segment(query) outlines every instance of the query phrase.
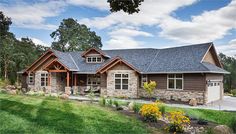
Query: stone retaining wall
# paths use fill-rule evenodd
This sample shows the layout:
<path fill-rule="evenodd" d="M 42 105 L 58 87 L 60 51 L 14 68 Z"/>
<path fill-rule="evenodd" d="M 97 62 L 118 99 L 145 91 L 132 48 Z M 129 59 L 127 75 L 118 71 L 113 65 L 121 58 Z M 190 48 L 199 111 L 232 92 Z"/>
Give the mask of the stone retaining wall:
<path fill-rule="evenodd" d="M 205 92 L 203 91 L 192 91 L 186 90 L 188 91 L 184 90 L 173 90 L 159 89 L 155 89 L 154 92 L 153 97 L 157 97 L 161 99 L 172 100 L 187 102 L 189 102 L 190 99 L 195 98 L 196 98 L 199 104 L 204 104 L 205 102 Z M 141 97 L 148 97 L 148 95 L 144 89 L 140 88 L 138 90 L 138 95 Z"/>

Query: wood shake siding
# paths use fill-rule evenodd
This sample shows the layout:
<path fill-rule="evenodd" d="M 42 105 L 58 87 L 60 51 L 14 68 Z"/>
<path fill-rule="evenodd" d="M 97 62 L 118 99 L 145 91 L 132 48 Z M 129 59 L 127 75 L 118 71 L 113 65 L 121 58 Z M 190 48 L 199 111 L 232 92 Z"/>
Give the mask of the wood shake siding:
<path fill-rule="evenodd" d="M 200 91 L 204 91 L 206 87 L 206 83 L 205 76 L 204 74 L 184 74 L 184 90 L 189 90 Z"/>
<path fill-rule="evenodd" d="M 157 85 L 157 89 L 167 89 L 167 74 L 149 74 L 148 77 L 148 81 L 153 80 L 151 81 L 156 81 Z"/>

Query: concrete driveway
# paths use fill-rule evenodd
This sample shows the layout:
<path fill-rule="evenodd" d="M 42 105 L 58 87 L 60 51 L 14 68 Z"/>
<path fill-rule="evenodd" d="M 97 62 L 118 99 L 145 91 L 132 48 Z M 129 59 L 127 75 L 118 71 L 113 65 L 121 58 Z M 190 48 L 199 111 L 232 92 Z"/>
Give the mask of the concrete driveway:
<path fill-rule="evenodd" d="M 192 106 L 180 104 L 167 104 L 167 105 L 175 107 L 190 108 L 208 109 L 217 110 L 233 111 L 235 111 L 236 113 L 236 97 L 224 96 L 224 99 L 220 101 L 216 101 L 211 103 L 209 103 L 205 105 Z"/>

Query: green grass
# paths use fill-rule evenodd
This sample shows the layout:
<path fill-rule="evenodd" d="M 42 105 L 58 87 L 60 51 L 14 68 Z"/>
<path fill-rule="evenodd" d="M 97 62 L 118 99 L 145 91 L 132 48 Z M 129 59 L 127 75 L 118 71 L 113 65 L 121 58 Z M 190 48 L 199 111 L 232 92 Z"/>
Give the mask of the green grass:
<path fill-rule="evenodd" d="M 55 98 L 30 96 L 11 95 L 0 93 L 0 133 L 60 133 L 67 133 L 92 134 L 99 133 L 104 134 L 117 133 L 128 134 L 132 133 L 139 134 L 151 133 L 142 122 L 134 118 L 123 115 L 122 114 L 105 107 L 98 106 L 93 104 L 81 103 L 74 101 L 63 100 Z"/>
<path fill-rule="evenodd" d="M 214 122 L 218 124 L 222 124 L 230 126 L 231 120 L 236 117 L 236 112 L 217 111 L 215 110 L 199 109 L 182 108 L 168 107 L 166 107 L 166 111 L 169 112 L 175 110 L 181 110 L 185 112 L 188 116 L 193 117 L 200 119 L 204 119 L 209 121 Z"/>

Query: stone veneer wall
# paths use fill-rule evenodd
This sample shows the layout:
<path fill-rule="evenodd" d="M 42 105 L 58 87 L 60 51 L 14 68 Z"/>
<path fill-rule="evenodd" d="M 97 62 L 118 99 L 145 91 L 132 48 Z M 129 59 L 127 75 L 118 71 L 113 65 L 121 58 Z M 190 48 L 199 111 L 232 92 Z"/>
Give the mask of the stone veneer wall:
<path fill-rule="evenodd" d="M 51 77 L 50 86 L 41 86 L 41 73 L 49 73 L 46 71 L 36 71 L 34 79 L 34 84 L 32 85 L 28 85 L 28 87 L 30 90 L 39 91 L 43 91 L 41 90 L 46 89 L 46 92 L 55 93 L 57 93 L 61 92 L 61 93 L 65 91 L 65 80 L 61 80 L 61 75 L 64 75 L 61 73 L 51 73 Z"/>
<path fill-rule="evenodd" d="M 122 97 L 137 98 L 138 96 L 137 97 L 138 80 L 138 76 L 135 71 L 131 70 L 109 70 L 107 74 L 107 88 L 106 93 L 102 88 L 102 94 L 105 94 L 105 92 L 107 96 L 118 97 Z M 129 83 L 128 90 L 124 90 L 120 89 L 122 90 L 115 89 L 115 78 L 114 78 L 116 73 L 128 73 L 129 75 Z"/>
<path fill-rule="evenodd" d="M 154 92 L 153 97 L 157 97 L 161 99 L 172 100 L 170 99 L 178 101 L 189 102 L 190 99 L 195 98 L 196 98 L 199 104 L 204 104 L 205 102 L 205 92 L 203 91 L 197 91 L 181 90 L 173 90 L 159 89 L 155 89 Z M 143 88 L 139 88 L 138 91 L 138 95 L 141 97 L 148 97 L 148 95 L 144 89 Z"/>

